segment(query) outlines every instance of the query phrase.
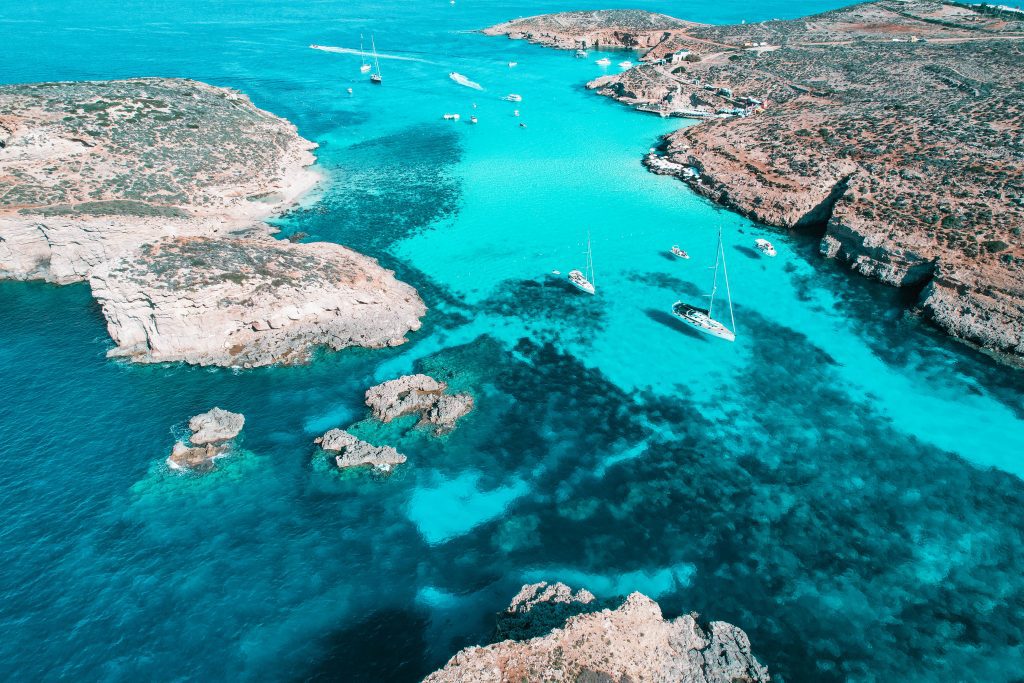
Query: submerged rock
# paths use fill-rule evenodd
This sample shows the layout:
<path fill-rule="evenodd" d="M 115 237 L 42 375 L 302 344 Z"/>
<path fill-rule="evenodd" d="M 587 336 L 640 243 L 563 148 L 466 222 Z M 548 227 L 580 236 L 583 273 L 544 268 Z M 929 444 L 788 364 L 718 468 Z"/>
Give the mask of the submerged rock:
<path fill-rule="evenodd" d="M 212 468 L 213 460 L 227 453 L 231 448 L 233 439 L 241 432 L 245 421 L 244 415 L 215 407 L 209 411 L 192 417 L 189 422 L 189 427 L 192 433 L 187 442 L 181 441 L 176 442 L 167 461 L 173 469 L 194 469 L 203 470 Z"/>
<path fill-rule="evenodd" d="M 189 422 L 189 427 L 192 432 L 190 439 L 191 443 L 195 445 L 213 444 L 230 440 L 237 436 L 243 428 L 245 420 L 244 415 L 231 412 L 215 407 L 209 411 L 192 417 Z"/>
<path fill-rule="evenodd" d="M 313 441 L 325 451 L 339 453 L 334 460 L 340 469 L 363 466 L 369 466 L 378 471 L 388 472 L 396 465 L 406 462 L 407 458 L 395 449 L 389 446 L 375 446 L 359 439 L 347 431 L 340 429 L 332 429 Z"/>
<path fill-rule="evenodd" d="M 454 428 L 457 420 L 471 411 L 474 403 L 472 395 L 466 394 L 445 394 L 448 385 L 424 374 L 402 376 L 370 388 L 365 395 L 365 402 L 371 409 L 375 417 L 385 423 L 406 415 L 420 414 L 420 425 L 427 424 L 435 425 L 438 435 Z"/>
<path fill-rule="evenodd" d="M 704 630 L 690 614 L 666 622 L 657 603 L 640 593 L 633 593 L 615 610 L 606 609 L 573 616 L 546 635 L 522 642 L 507 640 L 484 647 L 469 647 L 456 654 L 445 667 L 424 679 L 428 683 L 542 681 L 623 681 L 642 682 L 685 681 L 689 683 L 761 683 L 771 680 L 767 671 L 751 653 L 749 640 L 741 629 L 723 622 L 713 622 Z M 529 613 L 544 605 L 586 605 L 593 602 L 593 595 L 583 590 L 574 595 L 565 584 L 549 585 L 542 583 L 524 587 L 504 614 Z"/>

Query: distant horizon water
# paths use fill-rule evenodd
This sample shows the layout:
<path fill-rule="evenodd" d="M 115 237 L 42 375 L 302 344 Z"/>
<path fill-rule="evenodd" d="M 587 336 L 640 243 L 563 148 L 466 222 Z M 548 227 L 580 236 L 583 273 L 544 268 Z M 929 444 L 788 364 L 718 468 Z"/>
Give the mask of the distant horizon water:
<path fill-rule="evenodd" d="M 942 335 L 913 315 L 906 293 L 866 280 L 819 256 L 814 237 L 764 227 L 708 203 L 675 179 L 649 174 L 640 162 L 647 149 L 683 122 L 647 116 L 585 90 L 586 81 L 616 69 L 622 53 L 591 52 L 589 58 L 472 32 L 513 17 L 591 7 L 545 0 L 512 5 L 487 1 L 404 3 L 400 10 L 364 0 L 68 3 L 35 0 L 0 9 L 5 41 L 0 82 L 184 76 L 240 90 L 312 139 L 326 182 L 307 201 L 273 221 L 283 237 L 300 232 L 372 255 L 418 289 L 431 311 L 401 348 L 322 353 L 308 366 L 240 370 L 109 361 L 110 338 L 87 285 L 0 282 L 0 501 L 5 515 L 0 526 L 0 660 L 8 678 L 416 681 L 464 647 L 491 639 L 494 617 L 527 581 L 562 581 L 608 598 L 638 590 L 657 600 L 668 618 L 692 611 L 745 629 L 760 660 L 778 681 L 952 680 L 1013 681 L 1024 668 L 1024 458 L 1024 375 Z M 414 370 L 432 374 L 475 396 L 475 410 L 446 438 L 369 420 L 362 393 L 373 384 Z M 172 472 L 164 461 L 188 418 L 217 405 L 247 416 L 239 451 L 205 476 Z M 699 302 L 709 290 L 718 229 L 722 227 L 737 329 L 734 345 L 693 333 L 670 315 L 675 300 Z M 394 446 L 409 459 L 388 478 L 337 472 L 311 443 L 324 430 L 348 426 L 365 439 Z M 797 17 L 843 6 L 838 2 L 644 2 L 628 5 L 710 24 Z M 310 49 L 310 44 L 350 48 L 373 33 L 379 52 L 423 58 L 384 63 L 384 86 L 370 87 L 357 55 Z M 600 290 L 591 298 L 568 289 L 563 275 L 584 265 L 588 231 Z M 752 248 L 756 237 L 771 238 L 779 256 L 766 260 Z M 453 70 L 485 89 L 477 92 L 448 78 Z M 673 243 L 691 253 L 687 262 L 668 254 Z"/>

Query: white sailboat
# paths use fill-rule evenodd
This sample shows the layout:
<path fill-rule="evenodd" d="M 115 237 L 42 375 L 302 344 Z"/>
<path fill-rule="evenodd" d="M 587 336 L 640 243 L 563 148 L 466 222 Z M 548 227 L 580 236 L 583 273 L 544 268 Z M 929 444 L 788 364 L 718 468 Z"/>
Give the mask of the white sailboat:
<path fill-rule="evenodd" d="M 735 341 L 735 322 L 728 279 L 724 250 L 722 244 L 721 230 L 719 230 L 718 246 L 716 256 L 712 289 L 708 308 L 704 309 L 678 300 L 672 307 L 673 314 L 685 323 L 697 330 L 731 342 Z M 722 267 L 724 278 L 731 323 L 731 330 L 713 317 L 713 310 L 715 297 L 717 290 L 717 277 L 720 262 Z"/>
<path fill-rule="evenodd" d="M 369 72 L 371 68 L 370 64 L 366 61 L 364 51 L 364 43 L 363 34 L 360 34 L 360 51 L 361 61 L 360 72 L 365 73 Z"/>
<path fill-rule="evenodd" d="M 571 284 L 579 290 L 592 295 L 596 293 L 596 287 L 594 283 L 594 271 L 590 236 L 588 231 L 586 259 L 586 274 L 576 269 L 569 272 L 568 277 Z"/>
<path fill-rule="evenodd" d="M 378 58 L 373 35 L 371 35 L 371 42 L 374 58 L 375 70 L 370 77 L 371 82 L 375 84 L 382 84 L 382 78 L 380 73 L 379 60 Z"/>

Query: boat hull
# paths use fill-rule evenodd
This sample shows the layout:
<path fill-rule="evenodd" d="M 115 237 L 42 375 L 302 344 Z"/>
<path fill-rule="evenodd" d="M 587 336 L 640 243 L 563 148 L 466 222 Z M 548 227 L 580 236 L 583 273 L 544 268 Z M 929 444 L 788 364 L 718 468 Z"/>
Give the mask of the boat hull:
<path fill-rule="evenodd" d="M 723 340 L 731 342 L 735 342 L 735 334 L 721 323 L 711 318 L 704 310 L 678 301 L 672 308 L 672 313 L 680 320 L 695 330 Z"/>
<path fill-rule="evenodd" d="M 592 295 L 596 294 L 596 287 L 585 278 L 580 271 L 571 271 L 568 276 L 568 279 L 571 285 L 580 291 Z"/>

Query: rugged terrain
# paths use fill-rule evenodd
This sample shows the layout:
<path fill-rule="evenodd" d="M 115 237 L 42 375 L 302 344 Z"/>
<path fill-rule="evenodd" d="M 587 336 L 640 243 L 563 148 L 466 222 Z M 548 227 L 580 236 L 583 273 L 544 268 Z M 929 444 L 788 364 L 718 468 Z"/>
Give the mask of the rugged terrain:
<path fill-rule="evenodd" d="M 765 224 L 817 232 L 822 236 L 821 254 L 847 263 L 852 270 L 892 285 L 921 289 L 919 310 L 940 328 L 961 339 L 1017 359 L 1024 355 L 1024 108 L 1024 13 L 924 0 L 880 0 L 797 20 L 723 26 L 690 24 L 655 14 L 640 22 L 636 12 L 569 13 L 518 20 L 488 30 L 558 47 L 601 44 L 643 49 L 643 63 L 623 73 L 596 79 L 587 87 L 648 112 L 703 121 L 667 136 L 662 149 L 646 159 L 653 172 L 679 176 L 700 194 Z M 623 24 L 647 27 L 625 32 Z"/>
<path fill-rule="evenodd" d="M 402 344 L 408 331 L 418 329 L 426 309 L 413 288 L 397 280 L 372 259 L 332 243 L 294 244 L 269 238 L 239 238 L 181 237 L 152 242 L 96 268 L 89 279 L 93 294 L 102 307 L 110 335 L 118 345 L 109 354 L 143 362 L 182 361 L 196 364 L 244 367 L 305 362 L 314 347 L 337 349 L 353 346 L 377 348 Z"/>
<path fill-rule="evenodd" d="M 41 279 L 60 284 L 88 280 L 101 306 L 117 348 L 110 353 L 144 362 L 173 361 L 246 367 L 305 360 L 313 347 L 384 346 L 403 342 L 406 331 L 417 329 L 425 308 L 415 292 L 370 259 L 333 244 L 290 244 L 273 240 L 264 219 L 290 205 L 319 178 L 311 169 L 314 144 L 300 137 L 292 124 L 256 107 L 240 92 L 182 79 L 134 79 L 121 81 L 0 85 L 0 278 Z"/>
<path fill-rule="evenodd" d="M 620 681 L 645 682 L 686 681 L 690 683 L 752 683 L 770 680 L 767 670 L 751 655 L 749 639 L 741 629 L 723 622 L 712 622 L 703 629 L 691 614 L 669 621 L 665 620 L 657 603 L 639 593 L 633 593 L 614 609 L 604 609 L 585 589 L 574 593 L 564 584 L 539 583 L 525 586 L 498 620 L 499 631 L 507 621 L 514 625 L 506 630 L 529 640 L 507 640 L 486 646 L 466 648 L 454 656 L 444 668 L 426 677 L 426 683 L 552 681 Z"/>
<path fill-rule="evenodd" d="M 121 81 L 51 83 L 0 86 L 0 278 L 43 279 L 61 284 L 86 279 L 93 266 L 162 236 L 222 234 L 259 225 L 259 221 L 285 207 L 314 185 L 318 177 L 310 168 L 314 144 L 300 137 L 291 123 L 257 108 L 242 93 L 189 80 L 171 79 L 136 79 Z"/>

